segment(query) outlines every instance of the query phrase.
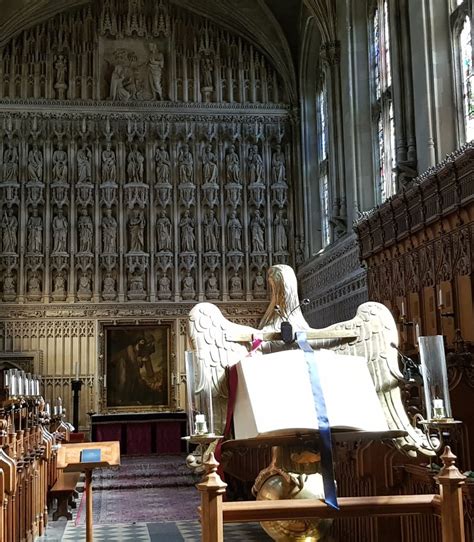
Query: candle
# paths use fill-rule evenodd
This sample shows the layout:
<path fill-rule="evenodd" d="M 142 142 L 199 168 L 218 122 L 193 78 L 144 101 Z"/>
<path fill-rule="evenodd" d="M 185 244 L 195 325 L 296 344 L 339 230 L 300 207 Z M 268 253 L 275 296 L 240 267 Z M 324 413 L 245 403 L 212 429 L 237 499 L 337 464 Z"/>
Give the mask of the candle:
<path fill-rule="evenodd" d="M 443 299 L 443 293 L 441 287 L 439 287 L 438 292 L 438 305 L 439 307 L 443 307 L 444 306 Z"/>
<path fill-rule="evenodd" d="M 10 396 L 16 396 L 17 390 L 17 378 L 16 371 L 14 368 L 12 371 L 11 369 L 10 382 Z"/>
<path fill-rule="evenodd" d="M 212 381 L 209 381 L 208 387 L 209 385 L 208 399 L 209 403 L 208 406 L 209 426 L 209 430 L 210 434 L 214 435 L 214 430 L 213 409 L 213 396 L 212 392 L 213 386 Z"/>
<path fill-rule="evenodd" d="M 207 426 L 204 414 L 197 414 L 195 418 L 195 434 L 198 435 L 202 435 L 206 433 L 207 433 Z"/>
<path fill-rule="evenodd" d="M 403 300 L 402 299 L 401 306 L 401 313 L 402 317 L 405 317 L 406 314 L 405 309 L 405 304 Z"/>
<path fill-rule="evenodd" d="M 442 399 L 436 398 L 432 400 L 433 406 L 433 418 L 436 419 L 442 419 L 446 417 L 445 412 L 444 403 Z"/>
<path fill-rule="evenodd" d="M 23 396 L 24 392 L 24 373 L 25 372 L 21 371 L 18 376 L 18 394 L 19 396 Z"/>
<path fill-rule="evenodd" d="M 48 401 L 45 406 L 45 410 L 47 415 L 50 416 L 51 411 L 50 410 L 50 404 Z"/>
<path fill-rule="evenodd" d="M 418 345 L 420 334 L 420 327 L 418 321 L 415 326 L 415 331 L 416 345 Z"/>

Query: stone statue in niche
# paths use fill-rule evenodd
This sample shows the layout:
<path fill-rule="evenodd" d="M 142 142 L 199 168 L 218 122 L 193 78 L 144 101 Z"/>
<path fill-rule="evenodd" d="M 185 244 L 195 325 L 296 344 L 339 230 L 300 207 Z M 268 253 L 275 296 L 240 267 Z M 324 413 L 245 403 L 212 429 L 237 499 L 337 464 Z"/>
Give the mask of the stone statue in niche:
<path fill-rule="evenodd" d="M 252 145 L 249 150 L 248 166 L 249 176 L 249 185 L 250 203 L 254 205 L 258 208 L 264 205 L 265 199 L 265 185 L 263 181 L 263 175 L 264 171 L 263 160 L 258 151 L 258 145 Z"/>
<path fill-rule="evenodd" d="M 161 210 L 160 216 L 157 220 L 156 224 L 157 240 L 157 245 L 158 251 L 170 251 L 172 248 L 172 225 L 170 219 L 169 219 L 165 210 Z"/>
<path fill-rule="evenodd" d="M 131 275 L 129 279 L 129 283 L 128 298 L 132 300 L 140 300 L 145 299 L 146 293 L 144 287 L 144 273 L 136 269 Z"/>
<path fill-rule="evenodd" d="M 208 205 L 210 207 L 215 207 L 218 203 L 218 194 L 219 186 L 217 181 L 218 179 L 218 172 L 217 161 L 215 155 L 212 151 L 212 146 L 208 144 L 203 154 L 203 176 L 204 182 L 203 186 L 204 200 Z"/>
<path fill-rule="evenodd" d="M 91 287 L 91 278 L 88 272 L 82 270 L 78 283 L 78 295 L 79 299 L 89 299 L 92 294 Z"/>
<path fill-rule="evenodd" d="M 117 250 L 116 244 L 117 236 L 117 222 L 115 218 L 112 214 L 112 208 L 106 208 L 104 212 L 104 216 L 102 220 L 102 249 L 103 253 L 108 254 L 115 254 Z"/>
<path fill-rule="evenodd" d="M 63 147 L 63 143 L 59 141 L 58 147 L 54 152 L 52 157 L 53 167 L 52 171 L 53 181 L 60 183 L 67 183 L 68 172 L 67 159 L 67 154 Z"/>
<path fill-rule="evenodd" d="M 161 299 L 167 299 L 171 298 L 171 281 L 167 274 L 166 273 L 161 276 L 159 280 L 159 284 L 158 297 Z"/>
<path fill-rule="evenodd" d="M 211 209 L 208 213 L 203 222 L 204 226 L 204 240 L 205 250 L 209 252 L 214 252 L 218 250 L 219 228 L 219 224 L 216 218 L 213 210 Z"/>
<path fill-rule="evenodd" d="M 3 159 L 3 182 L 16 181 L 18 180 L 18 161 L 19 159 L 17 147 L 12 143 L 9 142 L 4 152 Z"/>
<path fill-rule="evenodd" d="M 181 248 L 183 252 L 190 252 L 194 251 L 195 236 L 194 231 L 194 221 L 190 214 L 190 210 L 185 210 L 184 214 L 179 224 L 181 236 Z"/>
<path fill-rule="evenodd" d="M 241 243 L 242 225 L 235 211 L 232 211 L 227 225 L 228 243 L 228 247 L 230 251 L 241 251 L 242 247 Z"/>
<path fill-rule="evenodd" d="M 249 178 L 249 183 L 262 183 L 263 180 L 264 166 L 263 160 L 261 156 L 258 151 L 258 145 L 252 145 L 249 150 L 248 164 Z"/>
<path fill-rule="evenodd" d="M 272 157 L 272 183 L 276 183 L 285 182 L 286 180 L 285 155 L 281 149 L 281 145 L 277 144 L 275 148 L 275 151 Z"/>
<path fill-rule="evenodd" d="M 52 171 L 53 183 L 51 187 L 52 189 L 52 201 L 57 207 L 61 207 L 67 203 L 69 198 L 68 199 L 69 185 L 67 184 L 68 178 L 68 163 L 67 152 L 64 150 L 62 141 L 58 141 L 57 149 L 53 153 L 53 167 Z"/>
<path fill-rule="evenodd" d="M 156 168 L 156 183 L 155 187 L 156 193 L 156 198 L 160 206 L 165 207 L 170 203 L 172 186 L 170 182 L 170 174 L 171 166 L 169 154 L 163 142 L 156 150 L 155 154 Z"/>
<path fill-rule="evenodd" d="M 113 71 L 111 78 L 110 85 L 110 99 L 114 101 L 127 101 L 131 96 L 131 92 L 126 88 L 127 74 L 126 68 L 121 64 L 116 64 Z"/>
<path fill-rule="evenodd" d="M 129 234 L 130 252 L 143 252 L 144 246 L 144 240 L 145 218 L 143 211 L 139 209 L 134 209 L 129 219 L 128 226 Z"/>
<path fill-rule="evenodd" d="M 212 145 L 208 144 L 203 155 L 203 176 L 205 184 L 213 184 L 217 183 L 218 177 L 218 172 L 217 161 L 215 155 L 212 151 Z"/>
<path fill-rule="evenodd" d="M 134 143 L 131 150 L 128 155 L 128 159 L 127 172 L 129 182 L 138 183 L 143 183 L 144 162 L 144 158 L 142 154 L 138 149 L 138 145 Z"/>
<path fill-rule="evenodd" d="M 54 282 L 53 297 L 59 298 L 63 298 L 65 294 L 66 290 L 66 286 L 65 275 L 63 271 L 61 270 L 62 271 L 58 271 L 54 279 Z"/>
<path fill-rule="evenodd" d="M 77 160 L 77 175 L 78 183 L 83 183 L 90 182 L 91 178 L 91 164 L 92 154 L 90 149 L 87 145 L 83 144 L 81 148 L 78 149 L 76 158 Z"/>
<path fill-rule="evenodd" d="M 32 211 L 32 215 L 28 218 L 27 227 L 27 231 L 28 235 L 27 240 L 27 249 L 29 253 L 40 254 L 42 253 L 43 235 L 43 222 L 42 218 L 39 214 L 36 206 Z"/>
<path fill-rule="evenodd" d="M 39 299 L 41 295 L 41 283 L 38 272 L 34 271 L 31 274 L 28 280 L 28 295 L 30 299 Z"/>
<path fill-rule="evenodd" d="M 201 82 L 203 90 L 212 90 L 213 86 L 213 78 L 214 64 L 213 59 L 209 53 L 202 56 L 200 64 L 201 66 L 201 73 L 202 77 Z"/>
<path fill-rule="evenodd" d="M 16 280 L 14 276 L 9 269 L 4 277 L 3 286 L 3 297 L 4 301 L 13 301 L 16 297 Z"/>
<path fill-rule="evenodd" d="M 105 274 L 103 281 L 103 295 L 105 299 L 109 299 L 111 298 L 109 297 L 106 298 L 105 296 L 112 296 L 111 299 L 115 298 L 116 294 L 115 285 L 115 280 L 111 272 L 107 271 Z"/>
<path fill-rule="evenodd" d="M 178 158 L 178 164 L 179 180 L 180 184 L 179 189 L 181 202 L 188 208 L 195 203 L 195 186 L 193 183 L 193 157 L 188 145 L 184 144 L 181 148 Z"/>
<path fill-rule="evenodd" d="M 183 184 L 193 184 L 193 157 L 188 145 L 189 144 L 184 144 L 181 148 L 179 153 L 178 160 L 179 182 Z"/>
<path fill-rule="evenodd" d="M 155 43 L 149 43 L 149 49 L 150 53 L 148 61 L 148 79 L 152 97 L 152 99 L 156 99 L 163 100 L 162 81 L 162 72 L 164 68 L 164 56 Z"/>
<path fill-rule="evenodd" d="M 115 151 L 113 150 L 110 142 L 108 142 L 105 149 L 102 152 L 102 182 L 105 183 L 109 182 L 111 183 L 115 183 L 117 178 L 116 158 Z"/>
<path fill-rule="evenodd" d="M 234 271 L 234 275 L 231 277 L 230 282 L 230 297 L 233 299 L 243 298 L 242 280 L 240 275 L 239 275 L 237 271 Z"/>
<path fill-rule="evenodd" d="M 92 253 L 93 235 L 93 225 L 91 217 L 88 213 L 87 208 L 83 208 L 81 211 L 81 214 L 78 219 L 79 246 L 79 253 Z"/>
<path fill-rule="evenodd" d="M 57 91 L 57 98 L 61 100 L 65 99 L 65 92 L 67 88 L 66 77 L 67 67 L 67 63 L 65 58 L 62 54 L 58 54 L 56 58 L 54 65 L 55 71 L 55 82 L 54 87 Z"/>
<path fill-rule="evenodd" d="M 287 252 L 288 246 L 287 229 L 288 221 L 284 215 L 284 211 L 280 209 L 274 219 L 273 225 L 274 227 L 274 250 L 278 253 Z"/>
<path fill-rule="evenodd" d="M 43 155 L 41 151 L 35 142 L 28 154 L 28 176 L 30 181 L 34 183 L 41 183 L 43 175 Z"/>
<path fill-rule="evenodd" d="M 155 154 L 156 168 L 156 177 L 157 183 L 162 184 L 170 184 L 170 161 L 169 154 L 166 149 L 164 144 L 161 144 L 156 150 Z"/>
<path fill-rule="evenodd" d="M 208 277 L 206 283 L 206 297 L 209 299 L 214 299 L 218 298 L 219 294 L 218 283 L 217 278 L 214 273 L 211 273 Z"/>
<path fill-rule="evenodd" d="M 257 208 L 254 213 L 254 215 L 250 223 L 251 235 L 252 248 L 253 252 L 264 252 L 265 250 L 264 230 L 265 224 L 264 220 L 261 216 L 260 212 Z"/>
<path fill-rule="evenodd" d="M 254 296 L 257 299 L 266 298 L 265 280 L 262 274 L 262 271 L 258 271 L 256 276 L 254 280 L 253 290 Z"/>
<path fill-rule="evenodd" d="M 195 294 L 194 279 L 189 270 L 188 270 L 182 281 L 182 297 L 185 299 L 190 299 L 194 298 Z"/>
<path fill-rule="evenodd" d="M 12 207 L 4 211 L 1 222 L 2 237 L 3 249 L 3 253 L 10 254 L 15 254 L 17 247 L 18 220 L 14 214 Z"/>
<path fill-rule="evenodd" d="M 235 146 L 231 145 L 229 150 L 226 156 L 226 179 L 228 183 L 240 183 L 240 162 L 239 157 L 235 150 Z"/>
<path fill-rule="evenodd" d="M 68 222 L 66 218 L 63 214 L 62 208 L 59 208 L 56 215 L 54 217 L 52 222 L 53 234 L 53 253 L 67 253 L 67 240 Z"/>
<path fill-rule="evenodd" d="M 44 185 L 42 181 L 43 175 L 43 156 L 42 152 L 38 147 L 36 143 L 34 143 L 28 154 L 28 182 L 26 183 L 27 195 L 27 205 L 30 204 L 36 206 L 43 202 L 43 193 Z"/>

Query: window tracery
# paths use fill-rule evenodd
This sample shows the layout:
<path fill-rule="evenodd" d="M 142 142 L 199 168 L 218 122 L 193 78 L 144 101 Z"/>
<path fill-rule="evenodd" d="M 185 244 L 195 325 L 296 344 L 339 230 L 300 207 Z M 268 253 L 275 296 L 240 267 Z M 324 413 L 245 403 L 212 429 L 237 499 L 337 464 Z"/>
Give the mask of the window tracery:
<path fill-rule="evenodd" d="M 388 0 L 378 0 L 373 4 L 370 19 L 370 62 L 372 85 L 372 99 L 374 146 L 374 156 L 377 174 L 377 197 L 380 203 L 384 201 L 396 192 L 397 186 L 395 144 L 395 131 L 392 94 L 392 80 Z"/>
<path fill-rule="evenodd" d="M 325 247 L 330 244 L 331 239 L 330 232 L 330 203 L 329 180 L 329 150 L 328 101 L 327 82 L 324 76 L 321 78 L 320 87 L 317 96 L 317 116 L 318 120 L 317 124 L 318 138 L 318 166 L 319 188 L 321 215 L 321 238 L 322 246 Z"/>
<path fill-rule="evenodd" d="M 474 139 L 474 92 L 472 87 L 473 83 L 472 48 L 471 19 L 469 12 L 467 0 L 457 0 L 451 15 L 453 39 L 453 46 L 456 90 L 458 105 L 458 133 L 459 143 L 461 144 Z"/>

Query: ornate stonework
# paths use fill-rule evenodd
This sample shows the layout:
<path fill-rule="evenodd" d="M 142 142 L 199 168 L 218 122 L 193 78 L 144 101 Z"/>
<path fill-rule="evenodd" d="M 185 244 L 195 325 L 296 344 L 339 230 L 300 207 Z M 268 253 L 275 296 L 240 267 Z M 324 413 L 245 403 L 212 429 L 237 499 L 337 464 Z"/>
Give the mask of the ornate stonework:
<path fill-rule="evenodd" d="M 310 303 L 303 308 L 305 317 L 313 327 L 324 327 L 330 324 L 352 318 L 356 312 L 358 306 L 368 300 L 366 271 L 361 267 L 359 256 L 359 249 L 356 237 L 352 235 L 344 238 L 330 247 L 324 252 L 298 268 L 298 278 L 301 292 L 300 297 L 309 299 Z"/>

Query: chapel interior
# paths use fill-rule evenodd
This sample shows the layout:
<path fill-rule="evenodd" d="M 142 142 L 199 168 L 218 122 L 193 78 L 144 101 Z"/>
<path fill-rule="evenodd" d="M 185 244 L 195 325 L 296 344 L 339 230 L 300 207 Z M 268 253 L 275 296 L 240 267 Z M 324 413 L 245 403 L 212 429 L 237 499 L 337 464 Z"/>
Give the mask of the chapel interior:
<path fill-rule="evenodd" d="M 0 542 L 91 540 L 92 527 L 96 540 L 141 540 L 150 542 L 288 540 L 360 542 L 474 542 L 474 147 L 473 2 L 461 0 L 0 0 L 0 503 Z M 272 356 L 280 349 L 325 349 L 366 358 L 371 391 L 388 423 L 384 432 L 331 437 L 317 439 L 233 440 L 230 424 L 221 440 L 234 397 L 230 365 L 244 359 L 255 361 L 267 343 Z M 280 499 L 286 484 L 297 484 L 321 471 L 324 489 L 308 516 L 296 516 L 290 505 L 283 518 L 248 501 Z M 435 338 L 439 339 L 441 385 L 426 384 Z M 331 391 L 347 412 L 360 403 L 337 389 L 351 379 L 341 370 Z M 328 482 L 336 488 L 341 514 L 328 516 Z M 201 404 L 194 406 L 193 385 L 201 390 Z M 288 383 L 280 400 L 297 393 Z M 307 488 L 296 499 L 315 499 Z"/>

